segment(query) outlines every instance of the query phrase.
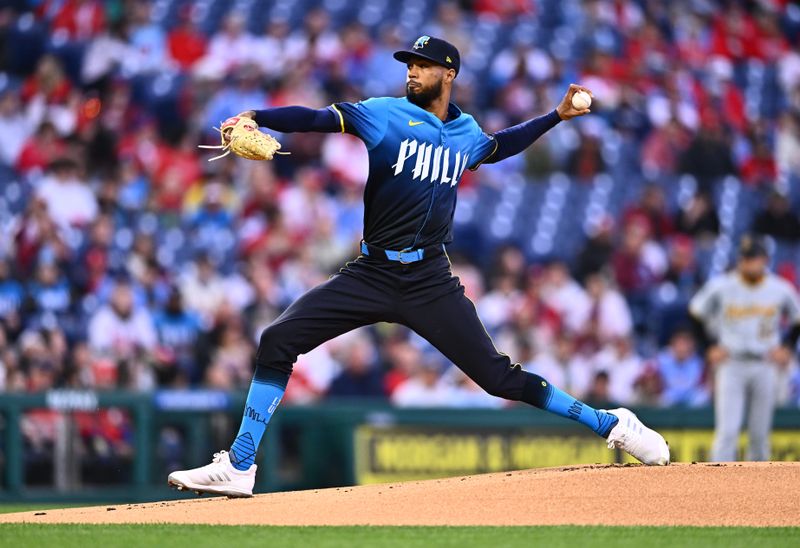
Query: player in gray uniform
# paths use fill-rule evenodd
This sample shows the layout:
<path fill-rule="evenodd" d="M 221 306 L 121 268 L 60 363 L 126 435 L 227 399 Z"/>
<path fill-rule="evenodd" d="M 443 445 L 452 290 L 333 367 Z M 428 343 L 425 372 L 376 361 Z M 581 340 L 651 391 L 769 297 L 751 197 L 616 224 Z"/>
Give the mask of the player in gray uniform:
<path fill-rule="evenodd" d="M 713 461 L 731 461 L 736 459 L 738 437 L 748 408 L 748 460 L 768 460 L 770 456 L 770 434 L 777 392 L 777 367 L 786 367 L 792 358 L 800 331 L 800 302 L 796 290 L 786 281 L 767 270 L 768 256 L 764 242 L 746 235 L 741 241 L 736 269 L 709 280 L 691 300 L 689 308 L 700 343 L 707 347 L 707 361 L 714 370 L 715 434 L 712 455 Z M 785 336 L 780 336 L 785 320 L 790 324 Z"/>

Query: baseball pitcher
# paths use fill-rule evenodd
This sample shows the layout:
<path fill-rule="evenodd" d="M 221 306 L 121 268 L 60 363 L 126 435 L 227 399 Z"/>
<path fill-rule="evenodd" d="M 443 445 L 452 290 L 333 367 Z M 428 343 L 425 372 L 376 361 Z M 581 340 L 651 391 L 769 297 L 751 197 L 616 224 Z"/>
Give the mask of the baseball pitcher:
<path fill-rule="evenodd" d="M 255 456 L 269 420 L 281 400 L 297 356 L 342 333 L 376 322 L 402 323 L 423 336 L 486 391 L 497 396 L 527 403 L 579 422 L 606 440 L 610 448 L 620 447 L 644 463 L 661 465 L 669 463 L 669 449 L 663 437 L 643 425 L 629 409 L 597 410 L 573 398 L 539 376 L 526 372 L 495 348 L 458 278 L 453 276 L 444 245 L 451 241 L 457 188 L 463 172 L 519 153 L 559 122 L 588 113 L 589 108 L 577 109 L 572 102 L 573 95 L 586 89 L 573 83 L 556 109 L 542 116 L 487 136 L 473 118 L 450 101 L 452 87 L 460 68 L 460 53 L 450 42 L 423 35 L 408 49 L 394 53 L 395 59 L 406 65 L 406 97 L 373 98 L 356 103 L 339 103 L 317 110 L 297 106 L 242 112 L 237 118 L 251 118 L 259 126 L 283 132 L 344 132 L 360 137 L 369 151 L 369 173 L 364 195 L 364 230 L 359 255 L 326 282 L 303 295 L 263 332 L 256 357 L 256 367 L 239 432 L 228 451 L 218 452 L 209 466 L 169 474 L 168 482 L 176 488 L 235 496 L 251 496 L 256 471 Z"/>

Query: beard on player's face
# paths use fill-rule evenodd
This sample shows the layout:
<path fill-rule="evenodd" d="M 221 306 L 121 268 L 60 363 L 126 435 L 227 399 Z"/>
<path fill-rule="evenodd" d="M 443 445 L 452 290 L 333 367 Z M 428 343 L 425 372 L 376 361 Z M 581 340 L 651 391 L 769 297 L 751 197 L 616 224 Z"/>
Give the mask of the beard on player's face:
<path fill-rule="evenodd" d="M 406 92 L 406 96 L 409 102 L 413 103 L 421 108 L 426 109 L 438 98 L 442 95 L 443 83 L 443 77 L 441 77 L 428 87 L 424 87 L 418 82 L 407 81 Z"/>
<path fill-rule="evenodd" d="M 766 274 L 767 261 L 763 258 L 741 258 L 739 266 L 739 271 L 742 277 L 749 282 L 757 282 Z"/>

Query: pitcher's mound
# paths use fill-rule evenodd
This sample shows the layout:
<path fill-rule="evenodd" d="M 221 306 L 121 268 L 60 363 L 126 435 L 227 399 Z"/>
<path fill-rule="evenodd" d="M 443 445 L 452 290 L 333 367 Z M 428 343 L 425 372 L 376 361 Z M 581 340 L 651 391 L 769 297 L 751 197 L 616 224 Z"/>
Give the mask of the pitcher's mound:
<path fill-rule="evenodd" d="M 205 498 L 145 504 L 105 506 L 0 515 L 0 522 L 73 523 L 175 523 L 285 525 L 548 525 L 571 524 L 624 525 L 699 525 L 800 526 L 800 463 L 777 463 L 675 464 L 666 467 L 650 467 L 627 465 L 586 466 L 542 469 L 435 480 L 259 495 L 251 499 Z"/>

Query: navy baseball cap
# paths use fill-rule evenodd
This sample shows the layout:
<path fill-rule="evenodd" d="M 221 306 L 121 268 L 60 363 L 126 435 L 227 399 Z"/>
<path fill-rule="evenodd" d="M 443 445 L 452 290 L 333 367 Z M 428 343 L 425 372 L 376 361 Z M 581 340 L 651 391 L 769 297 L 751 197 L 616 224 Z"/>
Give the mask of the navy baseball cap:
<path fill-rule="evenodd" d="M 768 257 L 767 247 L 762 239 L 750 235 L 746 235 L 741 238 L 739 249 L 739 256 L 743 258 Z"/>
<path fill-rule="evenodd" d="M 460 69 L 460 55 L 458 50 L 453 44 L 441 39 L 423 35 L 416 40 L 410 49 L 397 51 L 393 55 L 395 59 L 403 63 L 407 63 L 415 57 L 426 59 L 446 68 L 453 68 L 458 73 Z"/>

